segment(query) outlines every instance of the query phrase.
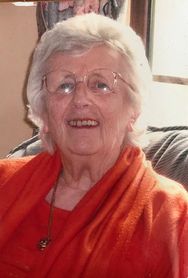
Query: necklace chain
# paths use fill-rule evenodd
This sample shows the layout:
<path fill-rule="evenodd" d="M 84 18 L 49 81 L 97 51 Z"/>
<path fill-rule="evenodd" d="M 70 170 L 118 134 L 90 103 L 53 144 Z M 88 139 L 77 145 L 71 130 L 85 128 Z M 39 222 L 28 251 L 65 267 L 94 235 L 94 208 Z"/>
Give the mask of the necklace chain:
<path fill-rule="evenodd" d="M 51 199 L 50 205 L 50 209 L 48 221 L 47 232 L 47 236 L 39 240 L 38 244 L 37 245 L 38 249 L 42 251 L 47 247 L 52 240 L 52 234 L 51 236 L 53 221 L 54 211 L 54 207 L 56 191 L 58 186 L 58 181 L 57 181 L 54 187 Z"/>

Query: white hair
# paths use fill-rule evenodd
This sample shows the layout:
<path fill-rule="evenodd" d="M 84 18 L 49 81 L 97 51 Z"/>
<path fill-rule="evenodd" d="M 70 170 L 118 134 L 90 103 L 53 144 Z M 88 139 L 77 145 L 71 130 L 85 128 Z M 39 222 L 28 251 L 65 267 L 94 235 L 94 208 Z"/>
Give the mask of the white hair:
<path fill-rule="evenodd" d="M 29 119 L 42 130 L 43 124 L 43 116 L 45 112 L 45 108 L 44 93 L 42 89 L 42 78 L 44 74 L 44 70 L 45 64 L 50 55 L 58 51 L 61 51 L 65 53 L 73 53 L 87 50 L 96 45 L 101 44 L 105 44 L 122 53 L 129 62 L 133 71 L 134 75 L 132 79 L 133 84 L 132 85 L 135 89 L 135 93 L 132 93 L 131 98 L 132 103 L 131 104 L 136 113 L 140 115 L 134 126 L 134 130 L 129 135 L 129 141 L 133 144 L 139 144 L 140 141 L 139 136 L 144 128 L 142 119 L 146 111 L 145 104 L 145 100 L 150 90 L 151 80 L 151 73 L 145 53 L 143 44 L 139 36 L 128 26 L 119 22 L 104 16 L 92 13 L 88 14 L 80 15 L 68 19 L 68 20 L 57 23 L 53 29 L 44 33 L 34 52 L 33 59 L 28 81 L 27 90 L 27 96 L 29 104 Z M 54 148 L 49 146 L 49 150 Z M 50 143 L 50 138 L 47 139 Z"/>

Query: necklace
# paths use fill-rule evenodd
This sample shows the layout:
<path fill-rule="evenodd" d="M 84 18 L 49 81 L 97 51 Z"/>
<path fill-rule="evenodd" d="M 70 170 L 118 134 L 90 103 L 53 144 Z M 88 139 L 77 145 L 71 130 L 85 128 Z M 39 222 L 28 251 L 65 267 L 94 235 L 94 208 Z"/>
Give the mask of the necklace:
<path fill-rule="evenodd" d="M 42 251 L 47 247 L 52 240 L 51 234 L 52 230 L 53 218 L 54 206 L 55 200 L 55 196 L 58 185 L 58 182 L 57 182 L 54 187 L 51 199 L 50 205 L 50 209 L 48 221 L 47 232 L 47 236 L 39 240 L 39 241 L 37 245 L 38 249 Z"/>

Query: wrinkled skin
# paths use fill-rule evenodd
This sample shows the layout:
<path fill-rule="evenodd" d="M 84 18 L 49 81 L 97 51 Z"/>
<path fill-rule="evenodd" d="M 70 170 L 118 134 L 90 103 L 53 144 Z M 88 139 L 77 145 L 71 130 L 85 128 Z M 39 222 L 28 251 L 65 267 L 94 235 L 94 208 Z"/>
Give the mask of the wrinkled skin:
<path fill-rule="evenodd" d="M 120 154 L 126 146 L 127 142 L 127 135 L 131 130 L 131 126 L 134 116 L 132 109 L 127 96 L 127 92 L 131 89 L 122 81 L 118 80 L 113 93 L 100 95 L 96 95 L 91 92 L 83 82 L 78 83 L 74 92 L 70 94 L 66 95 L 55 94 L 46 92 L 46 105 L 47 113 L 44 117 L 44 126 L 43 133 L 49 133 L 56 146 L 60 151 L 63 165 L 63 174 L 58 181 L 62 186 L 58 186 L 55 204 L 58 207 L 71 210 L 85 194 L 115 163 Z M 83 53 L 75 55 L 62 54 L 62 52 L 55 53 L 49 58 L 46 64 L 46 72 L 62 68 L 75 73 L 80 78 L 89 71 L 99 68 L 106 68 L 119 73 L 126 77 L 127 82 L 131 82 L 131 69 L 125 58 L 118 52 L 104 45 L 99 45 Z M 89 119 L 97 122 L 97 126 L 84 128 L 74 127 L 69 124 L 71 120 L 87 120 Z M 51 197 L 51 191 L 46 198 L 50 203 Z"/>
<path fill-rule="evenodd" d="M 64 153 L 74 153 L 80 155 L 90 155 L 102 153 L 116 152 L 120 153 L 121 148 L 126 140 L 129 124 L 132 118 L 131 111 L 126 92 L 129 88 L 119 79 L 114 93 L 99 96 L 91 93 L 83 82 L 78 84 L 75 92 L 69 95 L 58 95 L 48 94 L 46 102 L 47 106 L 48 116 L 45 121 L 45 128 L 51 133 L 54 140 L 60 150 Z M 74 72 L 79 76 L 83 76 L 88 71 L 98 68 L 107 68 L 113 71 L 118 72 L 123 75 L 130 71 L 129 66 L 118 52 L 103 45 L 95 47 L 82 54 L 76 55 L 64 55 L 60 52 L 52 55 L 48 61 L 46 68 L 51 71 L 61 68 Z M 69 126 L 67 122 L 73 119 L 89 119 L 96 120 L 99 124 L 97 127 L 80 129 Z"/>

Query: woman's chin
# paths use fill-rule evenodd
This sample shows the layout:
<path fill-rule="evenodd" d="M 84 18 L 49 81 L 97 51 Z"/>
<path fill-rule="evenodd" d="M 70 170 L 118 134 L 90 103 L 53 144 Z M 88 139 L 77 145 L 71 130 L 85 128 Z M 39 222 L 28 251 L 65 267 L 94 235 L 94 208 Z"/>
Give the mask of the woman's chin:
<path fill-rule="evenodd" d="M 100 150 L 101 149 L 97 146 L 87 145 L 82 145 L 78 144 L 75 146 L 76 145 L 72 146 L 69 146 L 68 148 L 69 152 L 72 152 L 70 153 L 78 155 L 82 156 L 86 156 L 93 155 L 99 152 Z"/>
<path fill-rule="evenodd" d="M 90 155 L 95 154 L 101 151 L 104 147 L 103 142 L 99 136 L 94 135 L 92 136 L 86 136 L 84 133 L 84 136 L 79 136 L 79 133 L 78 136 L 68 136 L 61 141 L 62 142 L 61 146 L 60 150 L 61 149 L 63 153 L 69 153 L 80 155 Z"/>

